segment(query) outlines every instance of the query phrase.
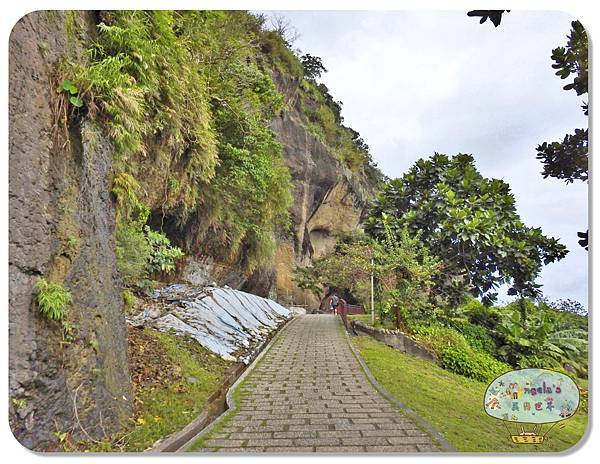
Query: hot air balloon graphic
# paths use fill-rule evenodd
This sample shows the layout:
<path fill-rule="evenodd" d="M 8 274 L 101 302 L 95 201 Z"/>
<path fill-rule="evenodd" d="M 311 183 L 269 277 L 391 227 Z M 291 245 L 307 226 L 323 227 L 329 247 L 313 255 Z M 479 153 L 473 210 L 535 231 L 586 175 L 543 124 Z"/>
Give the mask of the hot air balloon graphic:
<path fill-rule="evenodd" d="M 562 373 L 546 369 L 526 368 L 511 371 L 503 374 L 492 381 L 485 392 L 483 404 L 485 412 L 491 417 L 501 420 L 508 430 L 512 442 L 519 444 L 541 444 L 556 423 L 568 419 L 574 415 L 579 405 L 580 394 L 578 386 L 571 378 Z M 550 424 L 545 432 L 542 431 L 544 424 Z"/>

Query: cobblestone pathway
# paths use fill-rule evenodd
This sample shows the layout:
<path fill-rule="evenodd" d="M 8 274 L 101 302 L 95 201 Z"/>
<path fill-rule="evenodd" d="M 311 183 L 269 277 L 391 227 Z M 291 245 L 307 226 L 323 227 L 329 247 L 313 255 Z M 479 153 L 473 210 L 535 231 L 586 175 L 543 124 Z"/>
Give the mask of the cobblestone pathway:
<path fill-rule="evenodd" d="M 239 452 L 400 452 L 439 451 L 430 436 L 397 410 L 377 392 L 365 375 L 348 345 L 337 318 L 330 315 L 306 315 L 292 322 L 241 385 L 235 411 L 204 442 L 204 451 Z"/>

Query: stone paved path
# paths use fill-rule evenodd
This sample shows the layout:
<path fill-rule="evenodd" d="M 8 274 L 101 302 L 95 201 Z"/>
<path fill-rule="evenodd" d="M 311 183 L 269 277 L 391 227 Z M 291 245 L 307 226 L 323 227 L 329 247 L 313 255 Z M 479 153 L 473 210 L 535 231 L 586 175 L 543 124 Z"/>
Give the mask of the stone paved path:
<path fill-rule="evenodd" d="M 365 375 L 347 343 L 338 319 L 330 315 L 308 315 L 295 320 L 284 331 L 241 386 L 236 408 L 221 427 L 217 427 L 204 443 L 205 451 L 240 452 L 403 452 L 439 451 L 433 440 L 407 417 L 402 414 L 377 392 Z"/>

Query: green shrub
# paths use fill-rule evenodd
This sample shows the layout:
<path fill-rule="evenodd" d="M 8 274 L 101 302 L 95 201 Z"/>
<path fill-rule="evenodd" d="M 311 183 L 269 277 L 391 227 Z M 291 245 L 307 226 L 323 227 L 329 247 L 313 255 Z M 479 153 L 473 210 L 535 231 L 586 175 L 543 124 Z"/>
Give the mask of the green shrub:
<path fill-rule="evenodd" d="M 512 369 L 510 366 L 497 360 L 487 353 L 473 349 L 462 349 L 454 347 L 449 347 L 443 350 L 441 358 L 443 368 L 455 373 L 484 382 L 489 382 L 499 375 Z"/>
<path fill-rule="evenodd" d="M 430 347 L 438 356 L 444 368 L 455 373 L 482 381 L 489 381 L 498 375 L 511 369 L 509 365 L 499 361 L 489 354 L 471 345 L 465 336 L 453 328 L 440 326 L 428 326 L 415 329 L 415 334 L 419 340 Z"/>
<path fill-rule="evenodd" d="M 172 246 L 170 241 L 163 233 L 154 231 L 147 226 L 144 226 L 144 232 L 147 240 L 150 246 L 150 253 L 147 265 L 147 269 L 151 272 L 155 272 L 159 271 L 168 273 L 175 269 L 176 262 L 184 255 L 183 251 L 177 246 Z"/>
<path fill-rule="evenodd" d="M 457 331 L 461 333 L 472 347 L 478 350 L 486 352 L 490 354 L 495 355 L 497 351 L 497 345 L 487 329 L 479 325 L 473 324 L 462 320 L 460 323 L 454 322 L 452 325 Z"/>
<path fill-rule="evenodd" d="M 137 300 L 133 292 L 129 289 L 124 289 L 122 295 L 124 303 L 124 311 L 127 313 L 132 309 Z"/>
<path fill-rule="evenodd" d="M 67 306 L 71 303 L 72 299 L 71 293 L 61 283 L 48 281 L 42 277 L 35 285 L 34 290 L 38 307 L 41 314 L 46 318 L 53 321 L 61 321 L 65 316 Z"/>
<path fill-rule="evenodd" d="M 430 347 L 435 352 L 440 356 L 446 348 L 456 348 L 466 350 L 470 348 L 470 346 L 464 336 L 454 329 L 448 327 L 433 325 L 434 326 L 417 327 L 414 332 L 418 339 Z"/>
<path fill-rule="evenodd" d="M 126 214 L 119 216 L 116 228 L 116 247 L 117 267 L 127 285 L 148 289 L 152 287 L 147 281 L 149 273 L 158 272 L 170 272 L 175 269 L 175 264 L 184 254 L 180 248 L 171 245 L 170 240 L 163 233 L 152 230 L 146 223 L 150 213 L 149 209 L 135 197 L 127 201 L 128 206 L 124 208 Z"/>

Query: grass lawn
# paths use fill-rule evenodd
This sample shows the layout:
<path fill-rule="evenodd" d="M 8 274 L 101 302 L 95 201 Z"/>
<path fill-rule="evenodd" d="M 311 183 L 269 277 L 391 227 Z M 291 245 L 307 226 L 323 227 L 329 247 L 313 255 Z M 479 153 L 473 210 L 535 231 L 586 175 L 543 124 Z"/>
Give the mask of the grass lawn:
<path fill-rule="evenodd" d="M 152 338 L 156 350 L 162 350 L 167 359 L 161 363 L 158 359 L 154 361 L 162 372 L 172 370 L 162 383 L 147 385 L 143 383 L 136 388 L 136 409 L 135 428 L 124 437 L 125 451 L 140 451 L 149 447 L 157 440 L 183 428 L 203 411 L 207 398 L 219 387 L 229 363 L 206 350 L 195 341 L 145 328 L 146 337 Z M 148 350 L 148 343 L 144 343 L 143 347 Z"/>
<path fill-rule="evenodd" d="M 529 452 L 534 451 L 555 452 L 566 450 L 575 445 L 585 433 L 588 420 L 587 413 L 581 405 L 575 416 L 569 420 L 556 424 L 542 445 L 516 445 L 511 442 L 507 429 L 503 423 L 486 415 L 482 406 L 482 398 L 488 385 L 444 370 L 436 365 L 402 353 L 383 344 L 369 337 L 354 337 L 352 341 L 364 359 L 372 373 L 385 389 L 429 422 L 450 441 L 457 450 L 476 452 Z M 579 386 L 583 390 L 587 390 L 587 381 L 582 381 Z M 516 424 L 507 424 L 514 433 Z M 546 431 L 550 425 L 544 425 L 542 431 Z M 581 402 L 587 410 L 587 402 Z"/>

